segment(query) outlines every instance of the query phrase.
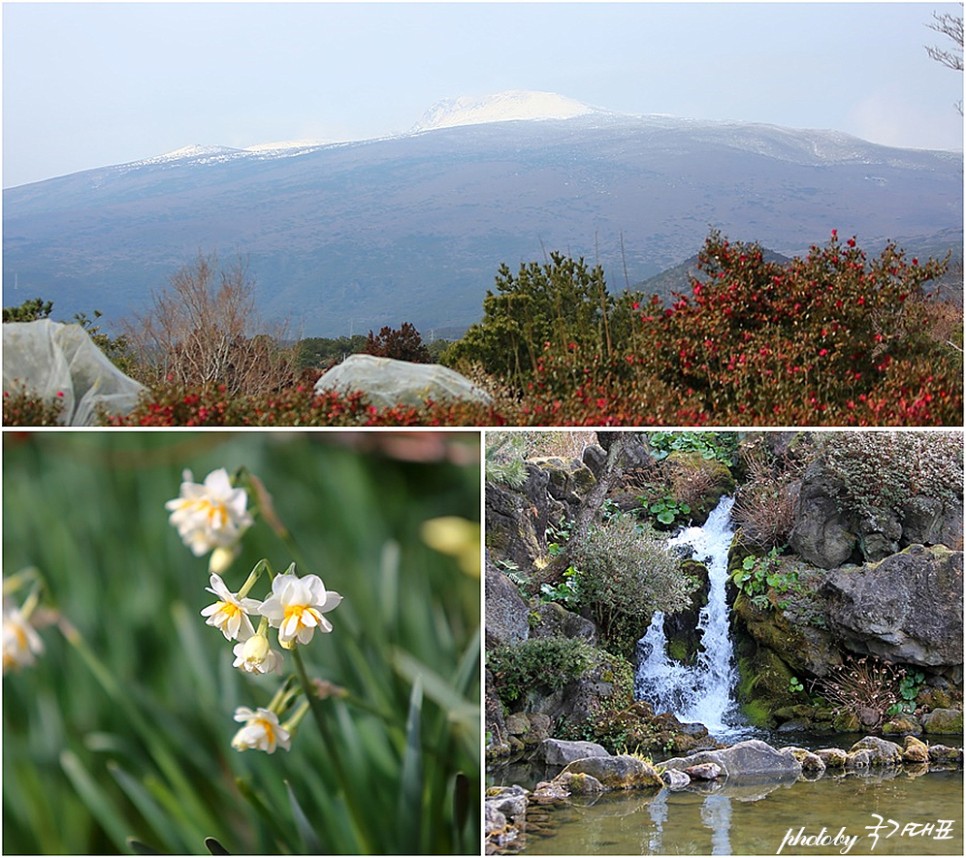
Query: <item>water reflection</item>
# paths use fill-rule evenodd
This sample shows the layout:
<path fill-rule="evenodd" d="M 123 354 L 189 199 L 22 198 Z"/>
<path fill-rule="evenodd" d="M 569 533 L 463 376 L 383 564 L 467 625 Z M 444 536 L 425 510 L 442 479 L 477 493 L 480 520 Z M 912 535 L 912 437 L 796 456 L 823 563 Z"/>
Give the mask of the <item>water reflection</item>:
<path fill-rule="evenodd" d="M 731 855 L 730 831 L 732 815 L 731 810 L 731 801 L 728 796 L 720 794 L 708 795 L 701 809 L 701 821 L 712 830 L 712 855 Z"/>
<path fill-rule="evenodd" d="M 842 855 L 842 842 L 832 842 L 837 834 L 855 839 L 849 855 L 963 854 L 963 771 L 932 771 L 925 776 L 883 771 L 872 777 L 844 776 L 775 786 L 709 786 L 703 791 L 609 794 L 579 805 L 558 805 L 541 810 L 542 834 L 526 837 L 522 851 L 529 854 L 586 855 L 600 854 L 647 855 L 676 854 L 775 854 L 781 847 L 783 855 Z M 804 837 L 826 838 L 826 843 L 795 843 L 797 833 Z M 885 819 L 876 844 L 870 830 Z M 937 838 L 939 820 L 948 820 L 944 836 Z M 931 833 L 923 826 L 933 822 Z"/>

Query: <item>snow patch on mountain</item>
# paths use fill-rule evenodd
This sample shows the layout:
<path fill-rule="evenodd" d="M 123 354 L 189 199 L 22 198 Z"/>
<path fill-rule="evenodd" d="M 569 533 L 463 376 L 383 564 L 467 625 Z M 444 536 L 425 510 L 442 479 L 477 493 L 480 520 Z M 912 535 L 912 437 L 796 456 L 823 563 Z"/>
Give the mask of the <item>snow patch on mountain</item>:
<path fill-rule="evenodd" d="M 311 151 L 330 144 L 335 141 L 330 141 L 314 139 L 296 140 L 258 144 L 245 147 L 244 152 L 261 155 L 278 155 L 297 154 L 307 151 Z"/>
<path fill-rule="evenodd" d="M 548 92 L 512 90 L 482 97 L 463 96 L 443 100 L 434 105 L 411 130 L 415 133 L 444 128 L 506 121 L 567 119 L 599 112 L 603 112 L 570 98 Z"/>
<path fill-rule="evenodd" d="M 162 164 L 175 161 L 190 160 L 204 161 L 210 159 L 215 159 L 219 160 L 239 154 L 243 150 L 221 146 L 205 146 L 196 144 L 187 146 L 165 153 L 135 162 L 129 166 L 135 166 L 157 164 Z"/>

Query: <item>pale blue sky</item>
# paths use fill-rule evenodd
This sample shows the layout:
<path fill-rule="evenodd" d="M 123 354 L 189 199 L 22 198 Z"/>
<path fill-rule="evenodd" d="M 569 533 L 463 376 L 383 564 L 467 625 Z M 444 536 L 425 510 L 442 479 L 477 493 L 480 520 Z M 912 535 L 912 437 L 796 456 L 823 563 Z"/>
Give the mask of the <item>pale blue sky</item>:
<path fill-rule="evenodd" d="M 360 139 L 408 130 L 439 99 L 461 95 L 483 95 L 509 89 L 550 90 L 602 108 L 635 114 L 662 113 L 691 118 L 756 121 L 796 127 L 835 129 L 889 145 L 962 150 L 963 122 L 952 105 L 962 97 L 963 77 L 927 58 L 924 44 L 944 45 L 944 38 L 926 28 L 934 11 L 962 14 L 959 3 L 493 3 L 208 3 L 3 3 L 3 185 L 7 187 L 85 169 L 144 158 L 192 144 L 239 146 L 293 139 Z"/>

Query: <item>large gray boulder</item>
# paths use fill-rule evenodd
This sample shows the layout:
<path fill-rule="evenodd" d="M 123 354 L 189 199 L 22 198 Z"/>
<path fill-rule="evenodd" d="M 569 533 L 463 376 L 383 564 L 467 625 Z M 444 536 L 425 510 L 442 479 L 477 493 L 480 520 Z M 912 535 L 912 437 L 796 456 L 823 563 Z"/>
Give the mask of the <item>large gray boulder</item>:
<path fill-rule="evenodd" d="M 697 752 L 682 758 L 673 758 L 665 762 L 665 769 L 674 769 L 685 772 L 694 766 L 712 763 L 720 767 L 722 775 L 730 782 L 780 782 L 797 780 L 802 771 L 802 764 L 790 754 L 785 754 L 760 740 L 747 740 L 725 749 Z"/>
<path fill-rule="evenodd" d="M 576 760 L 591 757 L 606 757 L 610 754 L 599 744 L 586 741 L 568 741 L 551 738 L 542 741 L 534 753 L 532 761 L 553 766 L 564 766 Z"/>
<path fill-rule="evenodd" d="M 144 387 L 121 372 L 95 344 L 87 332 L 79 324 L 63 324 L 44 319 L 35 321 L 3 324 L 3 393 L 16 393 L 24 390 L 43 399 L 62 402 L 61 422 L 65 425 L 76 426 L 97 425 L 98 411 L 116 415 L 128 413 L 133 409 Z"/>
<path fill-rule="evenodd" d="M 317 394 L 332 390 L 345 393 L 362 391 L 370 404 L 380 409 L 399 405 L 420 407 L 429 399 L 435 402 L 460 400 L 489 403 L 491 398 L 486 392 L 455 371 L 437 364 L 420 364 L 363 354 L 350 355 L 343 363 L 332 368 L 318 379 L 314 389 Z"/>
<path fill-rule="evenodd" d="M 942 500 L 920 495 L 909 498 L 902 506 L 902 537 L 904 545 L 913 544 L 921 544 L 926 545 L 941 544 L 954 548 L 962 544 L 963 532 L 963 501 Z"/>
<path fill-rule="evenodd" d="M 568 764 L 559 777 L 578 774 L 589 775 L 601 783 L 606 790 L 652 787 L 662 788 L 664 784 L 658 772 L 652 765 L 637 757 L 626 755 L 616 756 L 597 756 L 581 758 Z"/>
<path fill-rule="evenodd" d="M 878 563 L 834 571 L 824 583 L 823 592 L 828 601 L 828 617 L 831 631 L 855 652 L 874 655 L 892 662 L 935 668 L 949 667 L 961 673 L 963 658 L 963 553 L 938 546 L 928 549 L 920 545 L 914 545 Z"/>

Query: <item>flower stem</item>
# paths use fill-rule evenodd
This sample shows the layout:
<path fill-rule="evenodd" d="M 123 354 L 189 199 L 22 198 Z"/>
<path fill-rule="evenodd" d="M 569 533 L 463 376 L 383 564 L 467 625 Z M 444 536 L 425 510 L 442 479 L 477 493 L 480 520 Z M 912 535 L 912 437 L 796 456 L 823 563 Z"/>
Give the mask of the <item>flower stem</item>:
<path fill-rule="evenodd" d="M 298 678 L 314 719 L 320 731 L 326 751 L 330 756 L 336 776 L 342 788 L 348 808 L 355 822 L 358 835 L 367 840 L 369 836 L 364 815 L 357 803 L 356 797 L 350 788 L 351 783 L 340 754 L 338 742 L 334 741 L 327 723 L 322 702 L 314 692 L 303 663 L 298 644 L 291 651 Z"/>

